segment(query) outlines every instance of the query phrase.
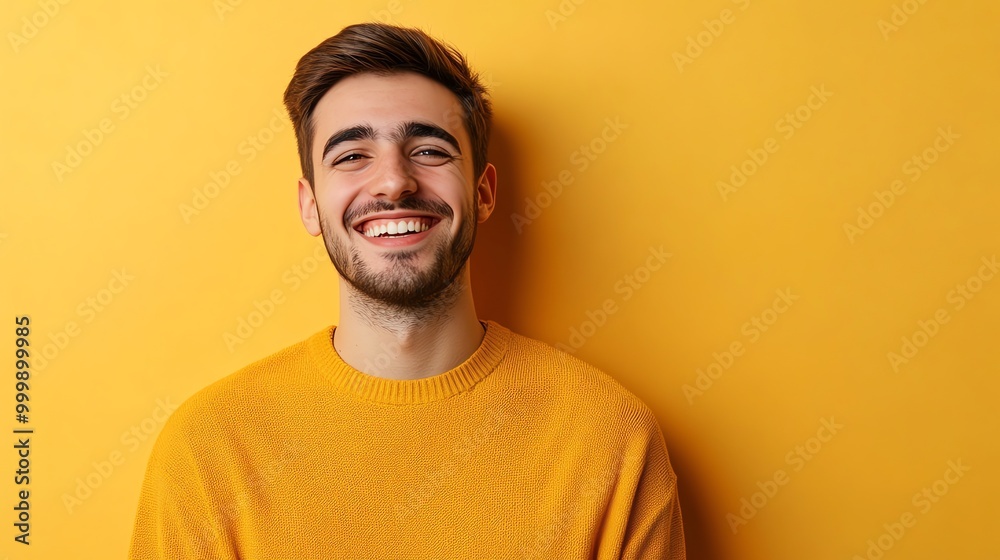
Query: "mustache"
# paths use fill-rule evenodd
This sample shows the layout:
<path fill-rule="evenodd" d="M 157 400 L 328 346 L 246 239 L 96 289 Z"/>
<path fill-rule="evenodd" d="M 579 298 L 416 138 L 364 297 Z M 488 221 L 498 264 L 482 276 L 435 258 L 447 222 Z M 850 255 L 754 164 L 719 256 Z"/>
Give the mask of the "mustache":
<path fill-rule="evenodd" d="M 442 202 L 416 198 L 406 198 L 394 204 L 381 200 L 374 200 L 348 209 L 345 213 L 343 222 L 345 229 L 350 229 L 350 224 L 355 222 L 358 218 L 379 212 L 386 212 L 396 210 L 410 210 L 424 212 L 441 216 L 447 218 L 453 218 L 453 212 L 450 206 Z"/>

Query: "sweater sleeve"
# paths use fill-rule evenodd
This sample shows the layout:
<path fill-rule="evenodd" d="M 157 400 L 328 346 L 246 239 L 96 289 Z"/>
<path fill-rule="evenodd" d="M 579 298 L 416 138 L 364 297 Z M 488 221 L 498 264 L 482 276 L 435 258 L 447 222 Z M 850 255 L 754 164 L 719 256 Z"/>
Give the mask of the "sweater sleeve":
<path fill-rule="evenodd" d="M 230 546 L 220 512 L 206 482 L 209 469 L 199 461 L 199 448 L 206 447 L 191 439 L 193 431 L 181 417 L 185 411 L 183 406 L 168 421 L 157 439 L 146 470 L 133 530 L 128 559 L 134 560 L 235 560 L 237 556 Z"/>
<path fill-rule="evenodd" d="M 608 534 L 616 536 L 620 546 L 609 554 L 598 556 L 603 560 L 684 560 L 686 556 L 681 512 L 677 492 L 676 476 L 670 464 L 664 439 L 654 415 L 648 409 L 642 441 L 643 448 L 634 449 L 635 457 L 642 460 L 625 461 L 610 506 L 606 521 Z"/>

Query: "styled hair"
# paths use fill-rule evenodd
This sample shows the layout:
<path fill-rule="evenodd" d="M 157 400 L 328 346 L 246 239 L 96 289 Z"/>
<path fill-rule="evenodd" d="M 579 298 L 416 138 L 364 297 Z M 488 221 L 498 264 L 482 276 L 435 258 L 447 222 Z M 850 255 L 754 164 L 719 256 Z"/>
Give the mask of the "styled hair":
<path fill-rule="evenodd" d="M 298 61 L 294 74 L 284 93 L 284 103 L 294 127 L 303 175 L 313 187 L 314 171 L 311 156 L 314 127 L 312 116 L 316 105 L 326 92 L 342 79 L 357 74 L 368 73 L 387 75 L 409 71 L 423 75 L 441 84 L 456 95 L 462 106 L 461 118 L 472 144 L 474 177 L 478 177 L 485 169 L 493 109 L 487 91 L 462 54 L 453 47 L 439 42 L 420 30 L 378 23 L 364 23 L 347 26 L 336 35 L 325 40 L 307 53 Z"/>

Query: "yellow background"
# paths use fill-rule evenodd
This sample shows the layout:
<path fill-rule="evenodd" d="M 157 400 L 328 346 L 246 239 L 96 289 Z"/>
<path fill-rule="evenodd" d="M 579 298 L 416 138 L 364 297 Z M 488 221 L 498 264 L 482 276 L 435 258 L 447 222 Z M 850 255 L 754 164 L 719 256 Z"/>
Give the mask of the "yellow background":
<path fill-rule="evenodd" d="M 124 558 L 145 463 L 166 409 L 211 382 L 337 321 L 336 276 L 318 241 L 304 232 L 295 207 L 299 160 L 280 98 L 300 55 L 347 24 L 376 18 L 419 27 L 460 47 L 492 88 L 496 114 L 491 158 L 499 168 L 499 209 L 481 229 L 473 270 L 480 313 L 529 336 L 568 347 L 614 376 L 657 411 L 678 476 L 691 559 L 1000 558 L 994 526 L 998 493 L 997 392 L 1000 279 L 982 265 L 1000 253 L 996 166 L 1000 123 L 1000 7 L 985 1 L 709 2 L 549 1 L 498 3 L 416 0 L 291 3 L 225 0 L 143 2 L 16 0 L 3 6 L 0 261 L 3 265 L 4 425 L 14 430 L 14 316 L 30 315 L 32 348 L 52 358 L 34 368 L 31 386 L 31 547 L 14 543 L 13 434 L 0 452 L 1 556 L 12 558 Z M 226 345 L 231 332 L 277 289 L 281 299 L 242 344 Z M 736 190 L 721 189 L 733 166 L 753 171 Z M 905 350 L 903 338 L 921 344 L 906 364 L 890 359 Z M 661 264 L 646 257 L 660 248 L 671 255 Z M 535 217 L 516 228 L 513 214 Z M 88 153 L 75 162 L 67 149 Z"/>

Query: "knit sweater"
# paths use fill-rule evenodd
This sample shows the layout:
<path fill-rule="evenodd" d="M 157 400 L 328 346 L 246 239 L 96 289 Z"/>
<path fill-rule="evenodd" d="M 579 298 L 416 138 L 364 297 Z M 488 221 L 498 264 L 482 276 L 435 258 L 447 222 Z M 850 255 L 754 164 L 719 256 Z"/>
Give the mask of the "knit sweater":
<path fill-rule="evenodd" d="M 415 380 L 394 380 L 360 372 L 343 361 L 332 345 L 333 326 L 217 381 L 193 395 L 172 414 L 156 441 L 145 474 L 130 548 L 131 559 L 598 559 L 682 559 L 685 552 L 676 480 L 656 418 L 647 406 L 608 375 L 567 354 L 489 321 L 481 345 L 465 362 L 447 372 Z"/>

